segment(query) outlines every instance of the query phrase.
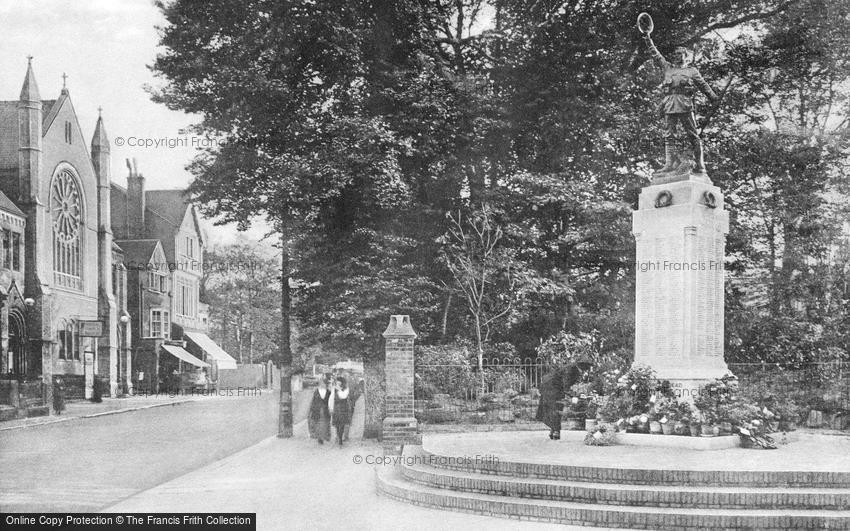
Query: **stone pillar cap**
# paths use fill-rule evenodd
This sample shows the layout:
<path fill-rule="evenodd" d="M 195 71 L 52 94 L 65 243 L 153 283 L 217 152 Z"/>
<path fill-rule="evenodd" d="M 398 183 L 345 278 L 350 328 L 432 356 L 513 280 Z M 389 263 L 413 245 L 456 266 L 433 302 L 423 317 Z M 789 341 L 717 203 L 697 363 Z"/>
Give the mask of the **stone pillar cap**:
<path fill-rule="evenodd" d="M 417 335 L 412 328 L 409 316 L 407 315 L 391 315 L 389 324 L 382 335 L 385 337 L 409 337 L 413 338 Z"/>

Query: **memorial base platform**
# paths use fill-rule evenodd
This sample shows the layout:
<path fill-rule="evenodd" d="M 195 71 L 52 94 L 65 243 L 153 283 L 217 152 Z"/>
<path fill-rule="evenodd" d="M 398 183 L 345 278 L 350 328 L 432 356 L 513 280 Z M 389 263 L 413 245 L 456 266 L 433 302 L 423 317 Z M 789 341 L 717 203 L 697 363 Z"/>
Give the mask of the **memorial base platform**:
<path fill-rule="evenodd" d="M 613 528 L 652 529 L 850 529 L 850 437 L 801 435 L 797 441 L 774 450 L 731 448 L 711 450 L 640 446 L 587 447 L 571 433 L 559 441 L 549 440 L 545 431 L 448 434 L 425 434 L 422 445 L 405 447 L 399 466 L 378 472 L 378 491 L 384 495 L 419 505 L 508 518 Z"/>

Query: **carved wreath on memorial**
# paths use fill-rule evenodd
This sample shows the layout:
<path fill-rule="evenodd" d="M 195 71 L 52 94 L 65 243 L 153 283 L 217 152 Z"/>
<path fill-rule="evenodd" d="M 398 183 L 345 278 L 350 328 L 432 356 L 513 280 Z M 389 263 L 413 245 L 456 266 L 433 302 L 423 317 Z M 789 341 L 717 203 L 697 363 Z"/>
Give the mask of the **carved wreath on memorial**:
<path fill-rule="evenodd" d="M 672 196 L 671 192 L 665 190 L 665 191 L 660 192 L 656 198 L 655 203 L 655 208 L 661 208 L 669 206 L 672 204 Z"/>
<path fill-rule="evenodd" d="M 703 202 L 707 208 L 716 208 L 717 204 L 716 203 L 716 197 L 712 192 L 706 191 L 703 194 Z"/>
<path fill-rule="evenodd" d="M 74 176 L 68 170 L 64 170 L 58 174 L 54 180 L 51 192 L 50 210 L 56 236 L 62 243 L 69 243 L 76 239 L 80 229 L 82 213 L 80 203 L 80 196 Z"/>

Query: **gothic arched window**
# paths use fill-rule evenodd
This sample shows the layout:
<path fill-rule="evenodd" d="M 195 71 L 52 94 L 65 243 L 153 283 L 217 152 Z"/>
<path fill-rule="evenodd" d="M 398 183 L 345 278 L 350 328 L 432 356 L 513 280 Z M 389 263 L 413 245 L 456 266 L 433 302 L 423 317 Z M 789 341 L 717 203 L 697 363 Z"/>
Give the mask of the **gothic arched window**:
<path fill-rule="evenodd" d="M 81 274 L 81 260 L 83 217 L 82 206 L 82 199 L 75 175 L 68 169 L 63 169 L 56 174 L 52 184 L 49 205 L 53 226 L 54 245 L 53 243 L 54 280 L 57 285 L 78 290 L 82 289 Z"/>

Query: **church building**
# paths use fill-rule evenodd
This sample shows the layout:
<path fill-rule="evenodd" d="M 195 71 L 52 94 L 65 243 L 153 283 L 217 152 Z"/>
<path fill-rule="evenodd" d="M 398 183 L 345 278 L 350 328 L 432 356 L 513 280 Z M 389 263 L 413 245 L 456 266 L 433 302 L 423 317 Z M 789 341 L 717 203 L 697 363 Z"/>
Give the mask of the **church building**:
<path fill-rule="evenodd" d="M 3 378 L 21 383 L 41 382 L 43 401 L 49 405 L 54 382 L 60 378 L 69 399 L 90 394 L 94 375 L 109 383 L 104 392 L 113 396 L 128 391 L 130 370 L 129 317 L 126 311 L 126 276 L 122 271 L 123 252 L 113 244 L 110 215 L 110 148 L 102 117 L 98 118 L 90 145 L 84 138 L 68 89 L 64 85 L 57 99 L 42 99 L 30 60 L 18 100 L 0 101 L 0 192 L 0 226 L 3 230 L 3 255 L 0 270 L 0 289 Z"/>

